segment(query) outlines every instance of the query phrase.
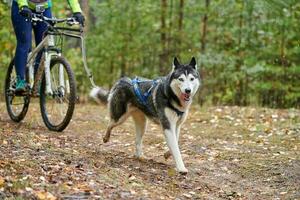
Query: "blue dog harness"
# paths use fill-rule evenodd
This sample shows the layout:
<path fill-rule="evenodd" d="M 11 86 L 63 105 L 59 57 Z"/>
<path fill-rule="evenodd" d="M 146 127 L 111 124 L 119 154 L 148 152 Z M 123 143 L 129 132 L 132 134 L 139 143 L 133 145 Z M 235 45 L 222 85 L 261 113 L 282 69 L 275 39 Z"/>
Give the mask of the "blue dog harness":
<path fill-rule="evenodd" d="M 147 101 L 149 96 L 151 95 L 152 90 L 160 81 L 160 79 L 156 80 L 143 80 L 145 81 L 140 80 L 136 77 L 130 82 L 132 83 L 134 88 L 134 92 L 137 97 L 139 102 L 144 105 L 149 112 L 150 112 L 148 101 Z M 151 87 L 143 94 L 142 95 L 142 91 L 140 89 L 139 84 L 144 82 L 148 82 L 151 81 L 152 83 Z M 180 111 L 176 108 L 169 102 L 169 108 L 170 108 L 175 111 L 178 116 L 181 117 L 184 113 L 185 112 Z"/>
<path fill-rule="evenodd" d="M 143 80 L 145 81 L 139 80 L 137 77 L 135 78 L 130 82 L 133 84 L 135 94 L 137 97 L 140 103 L 147 107 L 148 105 L 148 101 L 147 101 L 149 96 L 151 95 L 152 89 L 161 81 L 159 80 Z M 148 82 L 151 81 L 152 83 L 151 87 L 143 94 L 142 95 L 142 91 L 140 89 L 139 84 L 144 82 Z"/>

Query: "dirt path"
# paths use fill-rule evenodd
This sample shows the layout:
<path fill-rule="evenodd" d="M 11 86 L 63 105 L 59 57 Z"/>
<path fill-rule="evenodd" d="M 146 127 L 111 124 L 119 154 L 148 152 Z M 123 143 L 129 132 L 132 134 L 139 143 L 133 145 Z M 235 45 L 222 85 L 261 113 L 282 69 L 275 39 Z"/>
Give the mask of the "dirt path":
<path fill-rule="evenodd" d="M 138 160 L 133 157 L 134 151 L 134 127 L 130 120 L 119 128 L 115 129 L 109 143 L 103 145 L 102 138 L 108 120 L 106 116 L 106 108 L 98 105 L 78 105 L 72 123 L 63 133 L 57 133 L 49 132 L 42 123 L 37 104 L 32 104 L 24 122 L 17 124 L 10 121 L 6 113 L 4 104 L 0 102 L 0 198 L 19 199 L 157 199 L 300 199 L 300 111 L 295 109 L 285 110 L 278 110 L 258 108 L 225 107 L 193 108 L 187 123 L 183 126 L 180 143 L 182 153 L 189 172 L 187 176 L 179 175 L 175 172 L 172 158 L 165 162 L 163 155 L 166 150 L 166 145 L 159 127 L 150 122 L 144 140 L 144 151 L 146 159 Z"/>

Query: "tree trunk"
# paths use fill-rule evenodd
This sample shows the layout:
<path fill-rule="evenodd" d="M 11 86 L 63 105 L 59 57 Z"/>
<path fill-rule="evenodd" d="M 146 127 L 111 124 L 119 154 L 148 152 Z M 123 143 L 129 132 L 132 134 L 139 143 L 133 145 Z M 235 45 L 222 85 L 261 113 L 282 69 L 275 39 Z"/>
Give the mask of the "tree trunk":
<path fill-rule="evenodd" d="M 131 34 L 130 36 L 130 31 L 132 23 L 131 24 L 132 20 L 130 18 L 128 23 L 128 19 L 126 20 L 124 20 L 121 22 L 122 30 L 123 39 L 122 44 L 120 55 L 121 59 L 121 72 L 120 77 L 124 77 L 128 72 L 127 65 L 128 67 L 128 55 L 129 45 Z M 129 3 L 126 3 L 126 4 L 122 6 L 122 9 L 126 10 L 127 12 L 131 12 Z M 124 18 L 126 16 L 125 14 Z"/>
<path fill-rule="evenodd" d="M 244 18 L 243 14 L 244 8 L 244 2 L 242 2 L 242 9 L 239 18 L 238 25 L 239 29 L 238 42 L 238 48 L 237 53 L 238 57 L 236 65 L 236 72 L 240 72 L 241 71 L 241 67 L 243 62 L 242 47 L 243 28 Z M 238 79 L 236 87 L 235 99 L 234 100 L 236 105 L 243 106 L 245 106 L 244 93 L 244 81 L 242 77 L 238 77 Z"/>
<path fill-rule="evenodd" d="M 211 0 L 206 0 L 205 3 L 205 7 L 206 11 L 203 16 L 201 21 L 202 25 L 202 27 L 200 24 L 200 36 L 201 34 L 200 42 L 201 46 L 200 47 L 200 51 L 202 55 L 204 55 L 206 50 L 206 38 L 207 32 L 208 16 L 210 1 Z M 202 80 L 204 77 L 205 79 L 206 70 L 205 72 L 203 65 L 203 63 L 200 59 L 199 67 L 200 65 L 200 72 Z M 203 92 L 199 92 L 199 96 L 198 101 L 199 99 L 199 104 L 201 105 L 203 104 L 205 100 L 202 94 Z M 201 91 L 203 91 L 202 89 Z"/>
<path fill-rule="evenodd" d="M 121 56 L 121 71 L 120 76 L 121 78 L 125 76 L 126 72 L 126 59 L 124 53 L 122 53 Z"/>
<path fill-rule="evenodd" d="M 178 15 L 179 16 L 178 19 L 178 27 L 177 40 L 177 44 L 176 44 L 177 46 L 175 50 L 176 51 L 178 56 L 180 57 L 181 47 L 183 37 L 183 33 L 182 31 L 183 27 L 184 11 L 184 0 L 180 0 Z"/>
<path fill-rule="evenodd" d="M 286 55 L 285 48 L 286 39 L 285 36 L 286 38 L 285 33 L 285 25 L 282 25 L 281 32 L 280 47 L 280 64 L 284 67 L 288 66 L 287 65 Z"/>
<path fill-rule="evenodd" d="M 109 69 L 111 81 L 112 79 L 113 81 L 115 76 L 116 78 L 115 74 L 114 63 L 114 59 L 111 59 L 110 62 L 110 69 Z M 110 81 L 109 84 L 109 88 L 113 87 L 112 86 L 112 83 L 114 82 Z"/>
<path fill-rule="evenodd" d="M 208 13 L 207 15 L 208 11 L 210 2 L 210 0 L 206 0 L 205 2 L 206 12 L 203 17 L 202 20 L 202 26 L 201 39 L 200 43 L 201 41 L 201 53 L 204 54 L 205 54 L 206 46 L 206 41 L 207 29 Z"/>
<path fill-rule="evenodd" d="M 90 13 L 89 0 L 80 0 L 80 3 L 82 11 L 85 17 L 85 27 L 87 31 L 89 27 L 88 28 L 89 24 L 89 19 Z"/>
<path fill-rule="evenodd" d="M 166 59 L 167 53 L 167 38 L 166 34 L 167 30 L 166 26 L 166 22 L 167 4 L 167 0 L 161 0 L 161 28 L 160 32 L 161 44 L 161 49 L 159 65 L 160 63 L 160 70 L 159 68 L 160 73 L 164 74 L 166 71 L 166 66 L 165 66 L 167 58 Z"/>
<path fill-rule="evenodd" d="M 169 18 L 168 22 L 169 21 L 167 29 L 168 34 L 167 35 L 167 46 L 166 53 L 167 51 L 166 57 L 169 61 L 169 55 L 173 54 L 174 50 L 175 50 L 174 46 L 175 46 L 172 33 L 173 27 L 173 0 L 170 0 L 169 14 L 168 18 Z"/>

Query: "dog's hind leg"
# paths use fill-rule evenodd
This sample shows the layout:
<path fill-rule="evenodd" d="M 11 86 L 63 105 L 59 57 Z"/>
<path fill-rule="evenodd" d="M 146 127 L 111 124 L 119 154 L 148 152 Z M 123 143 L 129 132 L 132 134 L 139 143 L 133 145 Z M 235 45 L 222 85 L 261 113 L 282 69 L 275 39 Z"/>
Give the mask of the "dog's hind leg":
<path fill-rule="evenodd" d="M 135 154 L 137 158 L 141 158 L 143 156 L 142 145 L 142 138 L 145 132 L 147 125 L 147 120 L 144 114 L 140 111 L 137 111 L 132 113 L 132 116 L 135 123 L 136 133 L 136 138 L 135 142 L 136 146 L 136 154 Z"/>
<path fill-rule="evenodd" d="M 106 143 L 109 141 L 112 129 L 121 124 L 130 116 L 130 113 L 129 112 L 125 112 L 127 113 L 123 113 L 125 114 L 123 115 L 116 121 L 113 119 L 112 118 L 106 130 L 106 133 L 104 137 L 103 138 L 103 142 Z"/>
<path fill-rule="evenodd" d="M 106 143 L 109 141 L 112 129 L 117 126 L 123 123 L 131 114 L 135 109 L 130 107 L 125 106 L 127 105 L 124 105 L 120 106 L 118 111 L 117 113 L 114 109 L 116 108 L 112 108 L 110 112 L 112 113 L 110 114 L 111 118 L 108 127 L 107 127 L 105 136 L 103 138 L 103 142 Z"/>
<path fill-rule="evenodd" d="M 112 129 L 122 123 L 122 121 L 115 122 L 115 121 L 111 119 L 111 121 L 110 121 L 108 126 L 106 130 L 105 136 L 103 138 L 103 142 L 106 143 L 109 141 Z"/>

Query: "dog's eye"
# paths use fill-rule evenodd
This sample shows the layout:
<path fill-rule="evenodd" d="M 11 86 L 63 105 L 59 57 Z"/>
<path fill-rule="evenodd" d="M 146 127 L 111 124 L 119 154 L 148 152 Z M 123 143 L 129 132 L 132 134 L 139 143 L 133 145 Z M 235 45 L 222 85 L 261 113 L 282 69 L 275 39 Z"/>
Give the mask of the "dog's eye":
<path fill-rule="evenodd" d="M 191 79 L 190 77 L 190 81 L 194 81 L 194 80 L 193 76 Z"/>
<path fill-rule="evenodd" d="M 182 82 L 185 80 L 182 78 L 177 79 Z"/>

